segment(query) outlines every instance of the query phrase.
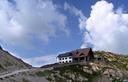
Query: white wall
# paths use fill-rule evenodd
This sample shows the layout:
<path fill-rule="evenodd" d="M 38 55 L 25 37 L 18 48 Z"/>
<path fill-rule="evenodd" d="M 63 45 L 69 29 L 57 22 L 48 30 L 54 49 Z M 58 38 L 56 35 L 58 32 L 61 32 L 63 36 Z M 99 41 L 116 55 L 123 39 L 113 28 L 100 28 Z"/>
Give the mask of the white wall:
<path fill-rule="evenodd" d="M 73 59 L 71 58 L 73 57 L 63 57 L 60 59 L 61 58 L 57 58 L 57 62 L 59 63 L 70 63 L 71 60 L 71 63 Z M 66 62 L 66 61 L 67 61 L 68 62 Z"/>

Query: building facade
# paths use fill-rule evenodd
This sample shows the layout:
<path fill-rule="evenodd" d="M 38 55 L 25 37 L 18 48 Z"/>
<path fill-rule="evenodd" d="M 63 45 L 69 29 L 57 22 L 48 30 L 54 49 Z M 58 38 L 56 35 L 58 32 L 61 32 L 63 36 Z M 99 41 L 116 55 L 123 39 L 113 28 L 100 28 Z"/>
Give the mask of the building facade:
<path fill-rule="evenodd" d="M 61 64 L 66 63 L 74 63 L 83 62 L 92 61 L 90 60 L 94 59 L 93 52 L 91 48 L 85 48 L 83 49 L 79 49 L 69 52 L 61 54 L 60 53 L 57 57 L 57 62 Z"/>
<path fill-rule="evenodd" d="M 58 62 L 61 63 L 70 63 L 74 60 L 73 59 L 70 55 L 69 57 L 64 57 L 58 58 Z"/>

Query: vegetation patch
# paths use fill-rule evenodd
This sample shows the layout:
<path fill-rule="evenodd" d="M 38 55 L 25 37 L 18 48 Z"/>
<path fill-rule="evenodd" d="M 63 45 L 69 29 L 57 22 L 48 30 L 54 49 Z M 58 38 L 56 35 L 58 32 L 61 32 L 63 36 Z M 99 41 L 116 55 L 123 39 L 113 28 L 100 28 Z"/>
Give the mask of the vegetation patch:
<path fill-rule="evenodd" d="M 65 77 L 66 79 L 72 79 L 73 80 L 73 82 L 78 82 L 80 76 L 81 77 L 81 76 L 88 79 L 88 81 L 84 81 L 84 82 L 93 82 L 93 79 L 94 79 L 100 75 L 100 72 L 93 72 L 93 74 L 91 74 L 83 71 L 83 66 L 82 65 L 76 64 L 76 65 L 69 65 L 69 66 L 59 67 L 54 69 L 54 70 L 59 71 L 59 73 L 61 76 Z M 76 77 L 74 79 L 69 77 L 71 75 L 67 75 L 69 73 L 69 74 L 73 74 Z M 66 75 L 65 75 L 66 74 Z"/>
<path fill-rule="evenodd" d="M 24 82 L 30 82 L 30 81 L 24 78 L 21 80 Z"/>
<path fill-rule="evenodd" d="M 40 71 L 36 72 L 36 75 L 40 77 L 43 77 L 51 75 L 53 72 L 49 70 L 43 70 L 45 71 Z"/>
<path fill-rule="evenodd" d="M 4 69 L 4 68 L 0 63 L 0 69 Z"/>
<path fill-rule="evenodd" d="M 52 81 L 52 80 L 49 76 L 47 79 L 48 81 Z"/>
<path fill-rule="evenodd" d="M 112 82 L 122 82 L 122 80 L 118 79 L 113 79 Z"/>

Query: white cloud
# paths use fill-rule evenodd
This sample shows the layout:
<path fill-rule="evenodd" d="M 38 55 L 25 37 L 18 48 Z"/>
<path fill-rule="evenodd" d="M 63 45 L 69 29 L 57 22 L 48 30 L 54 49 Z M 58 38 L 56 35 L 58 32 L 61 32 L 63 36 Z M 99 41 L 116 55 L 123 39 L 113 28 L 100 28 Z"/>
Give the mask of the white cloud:
<path fill-rule="evenodd" d="M 27 44 L 31 44 L 34 36 L 36 38 L 34 39 L 40 40 L 44 42 L 48 42 L 51 37 L 56 37 L 57 35 L 55 34 L 59 31 L 63 31 L 62 32 L 68 33 L 68 31 L 66 27 L 66 21 L 67 19 L 65 15 L 61 13 L 57 10 L 57 5 L 53 4 L 53 2 L 49 0 L 15 0 L 12 2 L 11 2 L 8 0 L 0 0 L 0 40 L 9 43 L 7 44 L 18 45 L 22 46 Z"/>
<path fill-rule="evenodd" d="M 83 34 L 84 39 L 83 37 L 84 42 L 84 46 L 82 46 L 82 48 L 85 47 L 92 47 L 92 43 L 90 42 L 92 42 L 91 37 L 89 32 L 86 28 L 86 22 L 87 18 L 82 11 L 78 9 L 74 6 L 72 6 L 67 3 L 64 4 L 64 9 L 67 10 L 72 14 L 73 14 L 78 17 L 79 26 L 78 24 L 78 26 L 81 31 Z"/>
<path fill-rule="evenodd" d="M 57 63 L 57 59 L 56 58 L 59 53 L 55 55 L 55 54 L 44 55 L 30 58 L 26 58 L 22 57 L 18 54 L 14 52 L 9 52 L 10 54 L 16 57 L 21 59 L 25 62 L 35 67 L 39 67 L 44 65 Z"/>
<path fill-rule="evenodd" d="M 56 59 L 57 56 L 55 55 L 45 55 L 43 56 L 31 58 L 26 58 L 28 59 L 23 58 L 24 61 L 36 67 L 39 67 L 44 65 L 56 63 L 57 62 Z"/>
<path fill-rule="evenodd" d="M 74 14 L 80 18 L 78 18 L 79 24 L 79 26 L 80 30 L 84 30 L 86 25 L 86 22 L 85 22 L 87 18 L 84 16 L 83 12 L 75 7 L 70 5 L 67 3 L 64 4 L 64 9 L 69 11 L 70 13 Z"/>
<path fill-rule="evenodd" d="M 94 45 L 94 49 L 99 50 L 103 50 L 110 51 L 118 53 L 126 53 L 124 54 L 128 53 L 128 36 L 127 38 L 128 34 L 128 13 L 125 12 L 124 14 L 123 9 L 120 8 L 116 10 L 114 10 L 114 5 L 111 3 L 109 3 L 103 0 L 104 1 L 99 1 L 94 5 L 90 8 L 92 8 L 90 16 L 87 20 L 86 22 L 85 20 L 86 24 L 86 28 L 89 32 L 92 37 L 89 42 L 90 42 Z M 81 47 L 86 47 L 86 41 L 88 38 L 88 36 L 87 38 L 85 33 L 84 42 Z M 85 32 L 86 34 L 86 31 Z"/>
<path fill-rule="evenodd" d="M 34 66 L 35 67 L 40 67 L 44 65 L 56 63 L 58 61 L 56 59 L 57 55 L 44 55 L 30 58 L 26 58 L 22 57 L 18 54 L 14 52 L 9 52 L 10 54 L 18 58 L 23 60 L 24 62 L 29 64 L 30 65 Z"/>

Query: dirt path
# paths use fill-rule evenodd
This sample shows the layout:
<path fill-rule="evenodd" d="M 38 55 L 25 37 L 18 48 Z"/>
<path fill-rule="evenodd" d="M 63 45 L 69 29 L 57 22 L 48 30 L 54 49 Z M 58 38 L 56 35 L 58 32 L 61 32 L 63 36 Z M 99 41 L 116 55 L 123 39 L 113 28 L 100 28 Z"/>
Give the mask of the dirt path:
<path fill-rule="evenodd" d="M 8 77 L 12 75 L 18 74 L 24 72 L 26 72 L 34 70 L 35 69 L 20 69 L 22 70 L 18 70 L 8 73 L 9 72 L 3 73 L 2 74 L 1 76 L 0 74 L 0 78 L 3 78 Z"/>

